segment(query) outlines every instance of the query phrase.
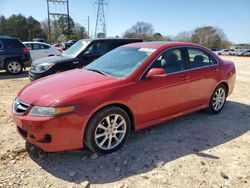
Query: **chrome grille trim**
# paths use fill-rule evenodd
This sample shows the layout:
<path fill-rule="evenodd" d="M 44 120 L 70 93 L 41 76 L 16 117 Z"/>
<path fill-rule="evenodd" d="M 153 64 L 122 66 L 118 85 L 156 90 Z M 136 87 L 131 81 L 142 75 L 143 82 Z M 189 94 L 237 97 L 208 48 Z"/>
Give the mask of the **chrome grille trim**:
<path fill-rule="evenodd" d="M 12 109 L 14 114 L 19 115 L 23 115 L 30 106 L 30 105 L 22 101 L 17 98 L 16 98 L 13 103 L 13 109 Z"/>

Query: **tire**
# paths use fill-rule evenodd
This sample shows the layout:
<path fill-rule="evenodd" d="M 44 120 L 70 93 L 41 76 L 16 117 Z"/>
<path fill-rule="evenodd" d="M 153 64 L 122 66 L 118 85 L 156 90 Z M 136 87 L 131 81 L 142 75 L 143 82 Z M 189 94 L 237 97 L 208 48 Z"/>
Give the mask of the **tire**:
<path fill-rule="evenodd" d="M 226 101 L 227 94 L 227 90 L 225 86 L 226 85 L 221 84 L 217 86 L 212 95 L 209 102 L 208 112 L 211 114 L 216 114 L 220 113 L 224 106 Z"/>
<path fill-rule="evenodd" d="M 23 65 L 20 61 L 16 60 L 8 60 L 6 63 L 6 64 L 5 68 L 8 73 L 12 75 L 17 75 L 22 73 L 23 69 Z"/>
<path fill-rule="evenodd" d="M 119 149 L 125 142 L 127 138 L 130 131 L 131 123 L 130 119 L 127 113 L 122 109 L 118 107 L 114 106 L 110 106 L 103 109 L 97 112 L 90 120 L 85 130 L 84 142 L 87 147 L 94 152 L 103 154 L 107 154 L 115 151 Z"/>

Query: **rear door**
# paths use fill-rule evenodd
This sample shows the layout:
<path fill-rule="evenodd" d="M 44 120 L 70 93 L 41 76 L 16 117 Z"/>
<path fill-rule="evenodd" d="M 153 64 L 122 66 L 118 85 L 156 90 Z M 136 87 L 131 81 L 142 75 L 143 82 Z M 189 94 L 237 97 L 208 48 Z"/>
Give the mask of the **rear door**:
<path fill-rule="evenodd" d="M 190 80 L 190 98 L 189 105 L 187 105 L 191 108 L 197 106 L 205 105 L 209 103 L 208 102 L 213 91 L 217 83 L 216 79 L 219 73 L 219 66 L 217 61 L 213 58 L 211 54 L 204 50 L 199 48 L 189 47 L 191 48 L 187 48 L 188 60 L 189 67 L 187 73 Z"/>

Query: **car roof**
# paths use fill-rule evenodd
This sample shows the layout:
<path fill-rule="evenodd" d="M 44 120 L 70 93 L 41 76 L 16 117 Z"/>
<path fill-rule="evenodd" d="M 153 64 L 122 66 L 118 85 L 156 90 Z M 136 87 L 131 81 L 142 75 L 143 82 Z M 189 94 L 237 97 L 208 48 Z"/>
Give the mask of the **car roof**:
<path fill-rule="evenodd" d="M 41 44 L 51 46 L 50 44 L 41 42 L 31 41 L 26 41 L 22 43 L 26 44 L 30 43 L 35 44 Z"/>
<path fill-rule="evenodd" d="M 89 42 L 94 41 L 137 41 L 135 40 L 140 41 L 142 41 L 142 39 L 132 38 L 96 38 L 92 39 L 80 39 L 86 41 L 91 41 Z"/>
<path fill-rule="evenodd" d="M 0 34 L 0 39 L 19 39 L 15 37 L 5 36 L 1 36 Z"/>
<path fill-rule="evenodd" d="M 193 43 L 188 42 L 184 42 L 168 41 L 154 41 L 150 42 L 145 42 L 133 43 L 125 45 L 125 46 L 132 47 L 150 48 L 158 49 L 162 47 L 167 47 L 184 46 L 191 46 L 202 47 L 201 45 Z"/>

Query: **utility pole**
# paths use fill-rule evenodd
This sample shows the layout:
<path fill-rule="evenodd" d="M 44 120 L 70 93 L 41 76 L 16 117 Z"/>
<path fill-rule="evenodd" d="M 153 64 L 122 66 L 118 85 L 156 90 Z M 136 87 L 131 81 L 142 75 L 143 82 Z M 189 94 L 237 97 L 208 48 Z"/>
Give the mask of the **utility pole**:
<path fill-rule="evenodd" d="M 48 39 L 49 37 L 48 41 L 51 42 L 51 24 L 50 26 L 51 20 L 50 21 L 52 15 L 54 18 L 55 16 L 59 17 L 57 16 L 63 16 L 67 17 L 67 23 L 68 21 L 67 25 L 68 29 L 67 27 L 67 32 L 65 32 L 69 35 L 71 32 L 70 20 L 69 11 L 69 0 L 47 0 L 47 4 L 48 20 L 48 26 L 49 34 Z M 51 11 L 51 6 L 57 7 L 64 6 L 66 8 L 66 12 L 55 12 Z"/>
<path fill-rule="evenodd" d="M 88 15 L 88 37 L 90 37 L 90 17 Z"/>
<path fill-rule="evenodd" d="M 98 5 L 97 14 L 96 23 L 95 34 L 95 38 L 105 38 L 106 36 L 106 27 L 105 18 L 104 9 L 104 5 L 106 5 L 108 4 L 104 1 L 106 0 L 97 0 L 96 4 Z"/>

